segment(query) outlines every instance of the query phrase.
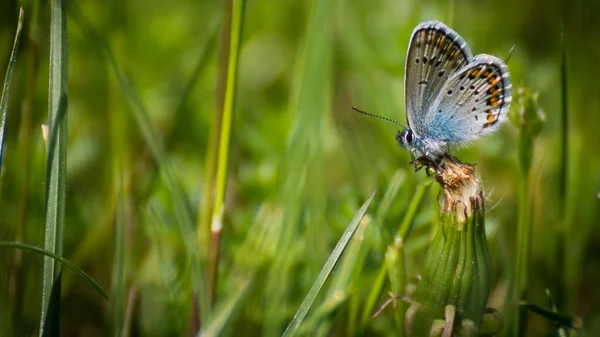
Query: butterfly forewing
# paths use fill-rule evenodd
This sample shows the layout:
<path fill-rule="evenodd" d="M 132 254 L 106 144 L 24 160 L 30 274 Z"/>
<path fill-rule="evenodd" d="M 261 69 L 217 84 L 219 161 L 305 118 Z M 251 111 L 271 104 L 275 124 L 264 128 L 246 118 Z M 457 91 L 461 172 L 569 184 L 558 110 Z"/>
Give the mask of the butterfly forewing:
<path fill-rule="evenodd" d="M 457 144 L 467 142 L 476 139 L 481 135 L 495 130 L 505 118 L 512 99 L 511 83 L 507 67 L 501 59 L 490 55 L 481 54 L 475 56 L 469 64 L 450 77 L 444 84 L 438 97 L 431 106 L 423 121 L 429 137 L 444 142 Z"/>
<path fill-rule="evenodd" d="M 420 135 L 426 134 L 424 122 L 428 119 L 427 114 L 431 105 L 439 94 L 445 82 L 459 69 L 467 64 L 473 56 L 465 41 L 455 32 L 443 23 L 436 21 L 428 21 L 420 24 L 414 29 L 408 51 L 406 63 L 405 83 L 406 114 L 408 123 L 415 134 Z"/>

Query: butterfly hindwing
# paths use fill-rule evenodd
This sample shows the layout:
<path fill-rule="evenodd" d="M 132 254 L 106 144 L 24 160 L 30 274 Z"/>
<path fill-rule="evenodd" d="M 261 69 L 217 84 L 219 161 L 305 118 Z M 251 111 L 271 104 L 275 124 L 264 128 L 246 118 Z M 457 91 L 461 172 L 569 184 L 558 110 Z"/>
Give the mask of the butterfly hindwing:
<path fill-rule="evenodd" d="M 466 65 L 472 59 L 472 54 L 465 41 L 453 30 L 441 22 L 435 21 L 427 21 L 417 25 L 412 34 L 406 61 L 405 84 L 406 113 L 408 124 L 417 135 L 426 133 L 423 122 L 429 118 L 425 115 L 440 92 L 445 82 L 459 69 Z"/>
<path fill-rule="evenodd" d="M 503 61 L 495 56 L 481 54 L 475 56 L 471 62 L 450 77 L 444 84 L 438 96 L 430 107 L 428 113 L 424 116 L 423 125 L 426 130 L 428 137 L 451 144 L 458 144 L 471 141 L 482 135 L 495 130 L 505 118 L 512 99 L 511 83 L 507 67 Z"/>

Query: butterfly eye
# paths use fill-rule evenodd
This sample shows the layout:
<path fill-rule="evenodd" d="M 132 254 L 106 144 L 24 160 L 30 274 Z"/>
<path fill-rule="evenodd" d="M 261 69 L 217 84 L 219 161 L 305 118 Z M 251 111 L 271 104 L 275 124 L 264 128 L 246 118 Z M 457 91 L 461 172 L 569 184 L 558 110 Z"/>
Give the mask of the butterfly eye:
<path fill-rule="evenodd" d="M 411 143 L 413 140 L 413 134 L 411 130 L 410 130 L 406 133 L 405 138 L 405 139 L 407 143 Z"/>

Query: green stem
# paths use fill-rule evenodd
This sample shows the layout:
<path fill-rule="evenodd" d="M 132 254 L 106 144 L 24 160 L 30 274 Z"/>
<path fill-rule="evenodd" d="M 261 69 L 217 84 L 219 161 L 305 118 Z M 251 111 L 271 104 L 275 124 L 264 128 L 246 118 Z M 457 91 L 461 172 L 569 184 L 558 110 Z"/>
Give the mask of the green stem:
<path fill-rule="evenodd" d="M 220 239 L 222 231 L 222 223 L 225 201 L 231 133 L 231 127 L 235 105 L 237 76 L 240 48 L 243 26 L 245 0 L 233 0 L 233 8 L 231 24 L 230 48 L 225 96 L 220 136 L 216 178 L 215 189 L 215 199 L 211 224 L 211 237 L 209 253 L 209 265 L 208 274 L 210 293 L 214 294 L 216 290 L 218 265 L 220 246 Z"/>
<path fill-rule="evenodd" d="M 527 287 L 530 245 L 530 240 L 531 226 L 529 213 L 528 194 L 528 169 L 521 172 L 519 183 L 519 204 L 517 228 L 517 239 L 516 262 L 515 272 L 513 276 L 512 287 L 512 291 L 510 291 L 510 299 L 506 307 L 507 311 L 512 317 L 512 321 L 508 330 L 511 336 L 519 336 L 520 330 L 520 309 L 515 307 L 514 304 L 519 302 L 522 298 Z"/>
<path fill-rule="evenodd" d="M 58 256 L 62 256 L 66 192 L 66 163 L 67 123 L 67 43 L 65 6 L 62 0 L 52 0 L 50 7 L 51 12 L 49 69 L 50 73 L 48 115 L 48 127 L 50 131 L 48 143 L 47 172 L 45 239 L 44 246 L 46 250 Z M 44 264 L 43 284 L 39 336 L 58 335 L 59 331 L 60 301 L 62 273 L 60 263 L 49 257 L 45 257 Z"/>

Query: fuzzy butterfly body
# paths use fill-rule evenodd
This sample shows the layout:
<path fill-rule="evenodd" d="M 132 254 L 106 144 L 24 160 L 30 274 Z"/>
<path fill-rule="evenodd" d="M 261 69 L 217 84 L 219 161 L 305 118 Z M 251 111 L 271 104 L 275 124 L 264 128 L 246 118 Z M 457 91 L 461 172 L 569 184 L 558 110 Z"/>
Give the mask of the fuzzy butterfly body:
<path fill-rule="evenodd" d="M 465 144 L 497 129 L 506 117 L 512 98 L 510 77 L 505 63 L 497 57 L 484 54 L 473 56 L 464 39 L 443 23 L 436 21 L 427 21 L 418 25 L 412 33 L 406 62 L 405 83 L 406 114 L 408 127 L 396 136 L 400 145 L 410 151 L 412 156 L 437 162 L 448 153 L 448 146 Z"/>

